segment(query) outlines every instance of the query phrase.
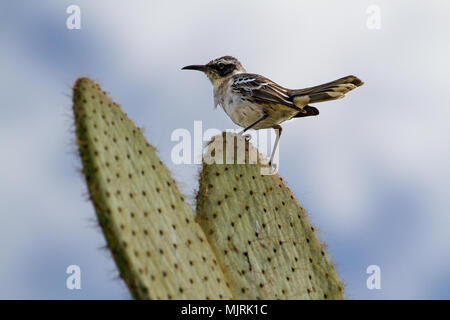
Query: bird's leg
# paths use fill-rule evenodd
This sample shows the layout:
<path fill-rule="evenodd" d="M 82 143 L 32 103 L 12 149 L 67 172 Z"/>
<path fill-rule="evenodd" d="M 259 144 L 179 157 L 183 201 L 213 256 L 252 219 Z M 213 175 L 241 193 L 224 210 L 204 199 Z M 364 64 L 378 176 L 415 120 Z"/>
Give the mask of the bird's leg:
<path fill-rule="evenodd" d="M 280 125 L 276 125 L 272 127 L 275 131 L 276 135 L 276 138 L 272 152 L 269 163 L 270 166 L 272 166 L 272 162 L 275 154 L 276 149 L 277 149 L 280 138 L 282 132 L 282 128 Z"/>
<path fill-rule="evenodd" d="M 265 112 L 263 112 L 263 113 L 260 119 L 259 119 L 247 127 L 245 128 L 240 132 L 238 133 L 241 135 L 251 128 L 256 125 L 260 122 L 264 120 L 268 117 L 268 114 Z M 248 142 L 250 139 L 250 135 L 244 135 L 245 138 Z"/>

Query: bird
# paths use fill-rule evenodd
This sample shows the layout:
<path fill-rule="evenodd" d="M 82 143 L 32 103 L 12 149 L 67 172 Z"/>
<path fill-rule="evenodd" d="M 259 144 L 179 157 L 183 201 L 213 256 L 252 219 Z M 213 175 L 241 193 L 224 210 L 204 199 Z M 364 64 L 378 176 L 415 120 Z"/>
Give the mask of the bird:
<path fill-rule="evenodd" d="M 235 124 L 243 128 L 240 135 L 251 129 L 257 130 L 270 128 L 275 129 L 276 137 L 269 163 L 272 167 L 273 158 L 279 142 L 282 131 L 281 123 L 288 120 L 319 115 L 319 110 L 309 104 L 334 100 L 343 98 L 346 93 L 364 84 L 358 77 L 351 75 L 316 86 L 300 89 L 288 89 L 261 75 L 247 72 L 239 60 L 232 56 L 227 55 L 212 60 L 206 64 L 200 65 L 189 65 L 182 68 L 182 70 L 195 70 L 203 72 L 210 80 L 214 89 L 214 107 L 221 106 L 225 112 Z"/>

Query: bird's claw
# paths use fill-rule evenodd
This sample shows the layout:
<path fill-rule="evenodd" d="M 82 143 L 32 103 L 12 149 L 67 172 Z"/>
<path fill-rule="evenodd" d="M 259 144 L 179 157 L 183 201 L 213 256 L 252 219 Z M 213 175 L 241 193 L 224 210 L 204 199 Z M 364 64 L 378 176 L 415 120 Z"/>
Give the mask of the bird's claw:
<path fill-rule="evenodd" d="M 277 173 L 277 165 L 274 163 L 266 163 L 266 165 L 261 167 L 261 174 L 264 175 L 272 175 Z"/>
<path fill-rule="evenodd" d="M 250 141 L 251 137 L 251 135 L 249 134 L 245 134 L 245 131 L 242 131 L 238 133 L 240 135 L 244 137 L 244 138 L 247 142 Z"/>

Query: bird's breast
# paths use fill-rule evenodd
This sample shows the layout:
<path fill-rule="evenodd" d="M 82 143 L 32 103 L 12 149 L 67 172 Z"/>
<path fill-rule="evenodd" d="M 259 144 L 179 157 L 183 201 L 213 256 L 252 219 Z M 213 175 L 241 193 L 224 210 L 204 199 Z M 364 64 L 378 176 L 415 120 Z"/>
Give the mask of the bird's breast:
<path fill-rule="evenodd" d="M 267 118 L 253 127 L 253 129 L 259 129 L 270 128 L 285 121 L 290 119 L 299 112 L 294 109 L 283 105 L 273 104 L 262 104 L 254 101 L 231 90 L 231 88 L 226 88 L 229 90 L 223 90 L 222 94 L 218 96 L 219 103 L 227 114 L 235 124 L 245 128 L 251 125 L 261 118 L 265 112 L 267 114 Z"/>
<path fill-rule="evenodd" d="M 263 112 L 262 107 L 249 101 L 244 99 L 240 95 L 229 93 L 224 96 L 223 102 L 221 103 L 224 110 L 234 123 L 244 128 L 249 126 L 256 121 L 261 118 Z"/>

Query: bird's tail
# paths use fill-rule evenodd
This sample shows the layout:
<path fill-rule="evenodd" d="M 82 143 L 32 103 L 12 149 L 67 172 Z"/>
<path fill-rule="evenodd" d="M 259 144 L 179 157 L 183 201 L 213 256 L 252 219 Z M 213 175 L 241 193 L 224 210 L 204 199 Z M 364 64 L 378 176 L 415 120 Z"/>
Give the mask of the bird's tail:
<path fill-rule="evenodd" d="M 294 104 L 298 107 L 302 108 L 309 103 L 314 103 L 332 100 L 339 99 L 344 97 L 346 93 L 362 85 L 363 83 L 360 79 L 355 76 L 351 75 L 324 84 L 308 88 L 295 90 L 289 90 L 288 93 L 293 99 Z"/>

